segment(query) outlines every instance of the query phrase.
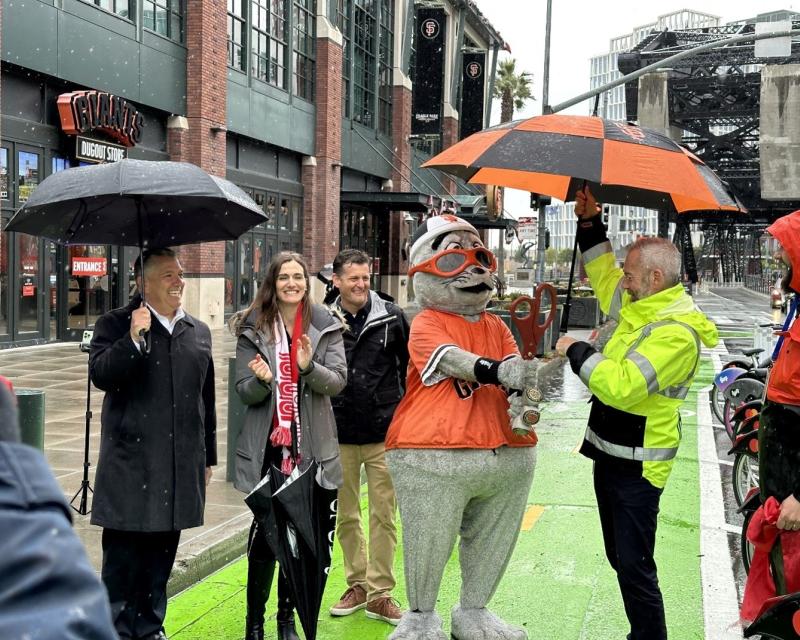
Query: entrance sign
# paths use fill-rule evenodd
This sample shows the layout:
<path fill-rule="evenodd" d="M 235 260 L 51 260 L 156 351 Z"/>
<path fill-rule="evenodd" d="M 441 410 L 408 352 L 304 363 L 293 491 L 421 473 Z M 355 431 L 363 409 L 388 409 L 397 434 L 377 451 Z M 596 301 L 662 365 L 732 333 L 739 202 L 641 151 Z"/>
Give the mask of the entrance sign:
<path fill-rule="evenodd" d="M 106 258 L 100 257 L 81 257 L 72 257 L 71 271 L 73 276 L 106 276 L 107 268 Z"/>

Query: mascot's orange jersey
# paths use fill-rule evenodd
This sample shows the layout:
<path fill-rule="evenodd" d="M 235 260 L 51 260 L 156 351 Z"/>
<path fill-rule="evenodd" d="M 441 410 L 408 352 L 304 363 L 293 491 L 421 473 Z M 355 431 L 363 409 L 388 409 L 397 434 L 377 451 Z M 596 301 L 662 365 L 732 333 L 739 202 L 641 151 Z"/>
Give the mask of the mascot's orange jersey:
<path fill-rule="evenodd" d="M 409 361 L 406 393 L 396 410 L 386 438 L 386 449 L 409 448 L 456 448 L 491 449 L 505 445 L 515 447 L 536 445 L 536 435 L 516 437 L 511 430 L 506 393 L 501 387 L 453 379 L 436 371 L 436 365 L 449 348 L 456 347 L 497 361 L 519 353 L 511 332 L 499 317 L 483 312 L 478 322 L 470 322 L 460 315 L 425 308 L 413 319 L 409 342 Z"/>

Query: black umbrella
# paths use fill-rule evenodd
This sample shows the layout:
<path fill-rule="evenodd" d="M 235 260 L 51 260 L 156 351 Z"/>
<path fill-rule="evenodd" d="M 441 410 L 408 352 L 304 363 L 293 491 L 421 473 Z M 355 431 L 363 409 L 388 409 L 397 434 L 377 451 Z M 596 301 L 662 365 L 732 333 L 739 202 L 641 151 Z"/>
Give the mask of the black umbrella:
<path fill-rule="evenodd" d="M 7 224 L 6 230 L 41 236 L 62 244 L 118 244 L 139 247 L 141 255 L 145 246 L 163 247 L 204 242 L 235 239 L 250 228 L 267 220 L 265 213 L 245 192 L 229 181 L 209 174 L 192 163 L 124 159 L 119 162 L 67 169 L 47 177 Z M 142 299 L 146 295 L 143 286 Z"/>
<path fill-rule="evenodd" d="M 317 477 L 319 466 L 313 461 L 298 477 L 292 477 L 275 493 L 274 498 L 278 505 L 276 512 L 286 559 L 282 567 L 292 592 L 296 608 L 307 640 L 315 639 L 320 608 L 331 560 L 331 552 L 336 520 L 336 504 L 337 490 L 325 488 L 319 484 Z M 280 527 L 281 522 L 287 523 L 284 527 Z"/>
<path fill-rule="evenodd" d="M 744 630 L 744 637 L 749 638 L 760 633 L 762 638 L 773 638 L 779 640 L 795 640 L 800 638 L 800 592 L 773 598 L 766 601 L 758 618 Z"/>
<path fill-rule="evenodd" d="M 303 471 L 295 470 L 279 488 L 275 488 L 275 478 L 285 478 L 273 467 L 258 487 L 246 497 L 245 501 L 251 509 L 278 561 L 289 586 L 295 606 L 307 640 L 315 640 L 320 608 L 331 560 L 331 552 L 336 519 L 336 504 L 337 490 L 323 487 L 317 480 L 319 465 L 313 460 Z"/>

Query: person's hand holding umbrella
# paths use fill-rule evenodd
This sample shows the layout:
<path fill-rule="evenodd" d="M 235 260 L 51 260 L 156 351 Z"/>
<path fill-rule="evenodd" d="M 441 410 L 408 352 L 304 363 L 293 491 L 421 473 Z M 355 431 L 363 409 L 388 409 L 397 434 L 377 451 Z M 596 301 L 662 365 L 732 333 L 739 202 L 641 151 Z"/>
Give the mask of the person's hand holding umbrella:
<path fill-rule="evenodd" d="M 150 311 L 143 302 L 139 308 L 134 310 L 131 316 L 131 322 L 130 333 L 131 337 L 136 344 L 139 346 L 142 334 L 148 332 L 151 326 L 151 315 Z"/>
<path fill-rule="evenodd" d="M 576 193 L 575 200 L 575 215 L 581 220 L 587 220 L 599 214 L 601 210 L 601 207 L 587 186 Z"/>

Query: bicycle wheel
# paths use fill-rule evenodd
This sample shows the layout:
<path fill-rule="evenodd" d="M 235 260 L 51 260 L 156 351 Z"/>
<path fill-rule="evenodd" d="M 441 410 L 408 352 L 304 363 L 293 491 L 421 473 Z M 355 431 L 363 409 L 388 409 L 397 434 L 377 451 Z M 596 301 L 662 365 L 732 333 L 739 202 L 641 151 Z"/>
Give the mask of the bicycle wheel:
<path fill-rule="evenodd" d="M 740 537 L 740 548 L 743 565 L 746 573 L 749 573 L 750 568 L 754 552 L 754 546 L 747 538 L 747 530 L 754 511 L 751 511 L 745 514 L 744 520 Z"/>
<path fill-rule="evenodd" d="M 733 491 L 737 506 L 741 506 L 750 489 L 759 486 L 758 459 L 751 454 L 743 453 L 739 452 L 735 456 L 733 467 Z"/>
<path fill-rule="evenodd" d="M 715 384 L 712 388 L 710 395 L 710 404 L 712 412 L 719 422 L 724 424 L 723 417 L 723 411 L 725 400 L 724 394 Z"/>

